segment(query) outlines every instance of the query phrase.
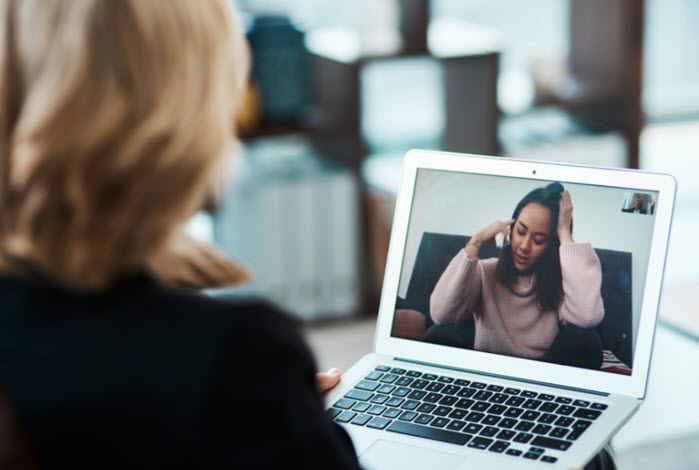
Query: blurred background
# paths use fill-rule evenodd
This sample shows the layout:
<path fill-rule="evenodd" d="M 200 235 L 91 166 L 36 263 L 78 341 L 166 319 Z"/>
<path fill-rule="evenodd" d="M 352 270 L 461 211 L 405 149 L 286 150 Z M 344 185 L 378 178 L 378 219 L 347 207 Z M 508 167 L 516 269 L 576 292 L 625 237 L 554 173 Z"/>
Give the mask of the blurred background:
<path fill-rule="evenodd" d="M 230 183 L 219 207 L 191 219 L 190 232 L 216 244 L 255 273 L 254 279 L 234 293 L 263 295 L 279 303 L 300 319 L 322 367 L 347 367 L 371 348 L 402 156 L 414 147 L 540 160 L 643 169 L 673 174 L 678 180 L 677 201 L 665 277 L 665 302 L 654 362 L 664 359 L 648 389 L 663 396 L 663 387 L 675 388 L 681 376 L 689 397 L 696 393 L 699 375 L 691 366 L 699 336 L 699 265 L 693 241 L 699 230 L 699 117 L 699 2 L 690 0 L 422 0 L 237 0 L 253 54 L 253 68 L 244 107 L 237 120 L 243 145 L 232 160 Z M 636 417 L 615 440 L 625 456 L 621 468 L 658 468 L 649 455 L 663 455 L 664 468 L 698 468 L 699 460 L 699 415 L 648 401 L 647 412 Z M 650 446 L 649 442 L 664 446 L 667 455 Z"/>

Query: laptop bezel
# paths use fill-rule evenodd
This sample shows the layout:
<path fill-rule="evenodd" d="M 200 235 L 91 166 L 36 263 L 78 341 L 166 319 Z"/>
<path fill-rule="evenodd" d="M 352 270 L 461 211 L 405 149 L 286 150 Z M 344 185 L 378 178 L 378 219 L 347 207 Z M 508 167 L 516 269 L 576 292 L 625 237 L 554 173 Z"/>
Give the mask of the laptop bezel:
<path fill-rule="evenodd" d="M 670 175 L 622 169 L 592 167 L 426 150 L 410 150 L 404 158 L 402 180 L 397 198 L 374 343 L 374 352 L 412 361 L 477 372 L 574 389 L 631 396 L 642 399 L 645 394 L 673 210 L 676 190 L 676 180 Z M 391 332 L 415 187 L 415 180 L 419 168 L 498 176 L 504 176 L 595 185 L 658 192 L 650 253 L 633 359 L 633 370 L 630 376 L 601 371 L 594 371 L 524 359 L 438 345 L 391 337 Z"/>

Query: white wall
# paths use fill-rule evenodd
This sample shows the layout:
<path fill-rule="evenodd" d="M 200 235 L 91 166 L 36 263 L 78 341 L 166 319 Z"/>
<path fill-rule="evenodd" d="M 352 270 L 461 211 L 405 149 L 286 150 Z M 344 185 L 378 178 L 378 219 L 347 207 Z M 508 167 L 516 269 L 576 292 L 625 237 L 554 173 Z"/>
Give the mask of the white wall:
<path fill-rule="evenodd" d="M 405 296 L 423 232 L 471 235 L 495 220 L 509 220 L 517 203 L 532 189 L 547 185 L 547 181 L 478 175 L 420 169 L 418 173 L 399 288 L 399 296 Z M 564 183 L 564 187 L 570 192 L 574 208 L 573 216 L 574 226 L 573 235 L 576 242 L 590 242 L 594 247 L 632 253 L 632 287 L 633 345 L 636 337 L 643 288 L 647 268 L 654 216 L 622 213 L 621 209 L 627 189 Z"/>

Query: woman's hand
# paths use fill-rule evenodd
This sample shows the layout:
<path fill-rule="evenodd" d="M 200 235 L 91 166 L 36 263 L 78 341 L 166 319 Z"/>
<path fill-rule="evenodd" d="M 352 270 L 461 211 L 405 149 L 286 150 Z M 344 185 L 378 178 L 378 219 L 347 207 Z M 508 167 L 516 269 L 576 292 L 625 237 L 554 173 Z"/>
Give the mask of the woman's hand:
<path fill-rule="evenodd" d="M 503 221 L 497 220 L 475 233 L 466 245 L 466 251 L 469 258 L 477 258 L 479 253 L 480 247 L 484 244 L 494 243 L 495 236 L 499 234 L 503 234 L 503 239 L 506 240 L 510 237 L 510 225 L 514 222 L 514 218 L 507 221 Z"/>
<path fill-rule="evenodd" d="M 322 394 L 330 390 L 336 386 L 339 382 L 341 378 L 341 373 L 340 369 L 336 368 L 332 368 L 327 372 L 316 373 L 316 386 L 319 393 Z"/>
<path fill-rule="evenodd" d="M 573 209 L 572 199 L 568 190 L 564 190 L 561 194 L 559 202 L 559 212 L 557 232 L 558 237 L 561 243 L 566 242 L 574 242 L 571 231 L 571 228 Z"/>

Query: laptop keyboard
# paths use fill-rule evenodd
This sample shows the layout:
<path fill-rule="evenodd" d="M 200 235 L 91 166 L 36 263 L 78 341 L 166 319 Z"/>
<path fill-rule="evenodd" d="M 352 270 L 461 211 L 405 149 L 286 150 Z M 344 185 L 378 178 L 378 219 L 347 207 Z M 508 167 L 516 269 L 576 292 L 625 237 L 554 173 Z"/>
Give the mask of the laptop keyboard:
<path fill-rule="evenodd" d="M 566 451 L 607 408 L 606 404 L 574 399 L 568 397 L 426 373 L 381 365 L 360 381 L 328 410 L 330 417 L 340 423 L 361 426 L 435 440 L 482 450 L 551 463 L 556 463 L 557 457 L 547 454 L 548 450 Z"/>

